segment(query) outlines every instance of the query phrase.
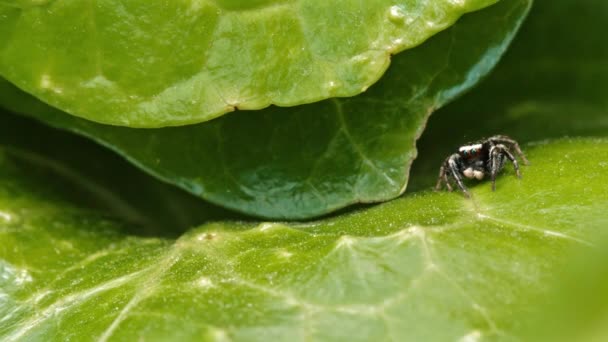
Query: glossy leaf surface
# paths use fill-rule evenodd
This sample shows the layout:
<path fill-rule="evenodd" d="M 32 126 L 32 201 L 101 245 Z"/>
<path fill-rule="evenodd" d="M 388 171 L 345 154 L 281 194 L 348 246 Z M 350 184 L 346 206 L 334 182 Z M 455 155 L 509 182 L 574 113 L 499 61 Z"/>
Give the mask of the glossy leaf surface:
<path fill-rule="evenodd" d="M 445 0 L 433 1 L 411 0 L 338 1 L 310 0 L 213 1 L 203 0 L 181 1 L 136 0 L 128 1 L 34 1 L 10 0 L 0 2 L 0 74 L 26 91 L 71 114 L 97 122 L 132 127 L 150 127 L 173 126 L 205 121 L 237 109 L 260 109 L 272 104 L 291 106 L 329 98 L 358 95 L 379 79 L 389 65 L 391 54 L 416 46 L 434 34 L 450 26 L 463 14 L 493 4 L 497 0 Z"/>
<path fill-rule="evenodd" d="M 49 177 L 42 167 L 34 167 L 13 151 L 1 154 L 0 167 L 0 339 L 149 340 L 397 340 L 430 341 L 537 340 L 544 335 L 535 324 L 532 333 L 526 329 L 537 315 L 551 320 L 549 342 L 561 338 L 589 341 L 605 339 L 605 245 L 608 199 L 608 140 L 601 138 L 548 139 L 566 135 L 605 136 L 608 111 L 604 94 L 606 53 L 601 26 L 607 13 L 604 1 L 565 1 L 539 2 L 504 64 L 482 86 L 433 117 L 422 139 L 420 160 L 415 163 L 413 183 L 417 188 L 429 188 L 434 182 L 439 162 L 463 141 L 495 133 L 507 133 L 526 143 L 523 147 L 532 164 L 522 169 L 524 178 L 518 181 L 509 165 L 498 180 L 496 192 L 491 192 L 489 182 L 468 184 L 475 197 L 469 201 L 457 193 L 411 193 L 389 203 L 348 212 L 327 219 L 303 223 L 225 221 L 205 224 L 175 239 L 135 236 L 133 227 L 77 206 L 59 177 Z M 574 284 L 564 281 L 558 275 L 570 267 L 580 249 L 593 254 L 575 265 Z M 559 32 L 566 13 L 573 23 L 566 31 L 550 40 L 547 32 Z M 573 286 L 556 295 L 552 291 L 556 282 Z M 534 68 L 520 70 L 523 55 Z M 585 19 L 576 19 L 575 13 L 585 13 Z"/>
<path fill-rule="evenodd" d="M 407 183 L 409 166 L 416 155 L 415 143 L 431 112 L 471 87 L 493 67 L 509 44 L 530 6 L 529 0 L 506 0 L 487 9 L 466 16 L 450 29 L 437 35 L 423 45 L 394 57 L 391 68 L 384 78 L 363 95 L 346 99 L 334 99 L 293 108 L 270 108 L 254 113 L 237 112 L 207 123 L 183 127 L 146 130 L 106 126 L 75 118 L 36 102 L 5 83 L 0 94 L 0 102 L 13 111 L 32 116 L 54 126 L 88 136 L 115 150 L 143 169 L 190 192 L 219 205 L 252 215 L 270 218 L 302 219 L 322 215 L 354 203 L 385 201 L 402 193 Z"/>

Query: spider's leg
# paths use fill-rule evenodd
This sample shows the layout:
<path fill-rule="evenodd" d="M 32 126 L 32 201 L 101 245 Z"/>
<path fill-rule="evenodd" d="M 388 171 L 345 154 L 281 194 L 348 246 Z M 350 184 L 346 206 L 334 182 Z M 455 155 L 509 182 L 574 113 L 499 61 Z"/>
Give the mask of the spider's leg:
<path fill-rule="evenodd" d="M 448 161 L 448 165 L 450 169 L 451 175 L 456 181 L 460 189 L 462 190 L 466 197 L 470 197 L 470 195 L 467 189 L 464 185 L 461 178 L 457 163 L 456 163 L 455 159 L 460 157 L 456 154 L 450 157 Z"/>
<path fill-rule="evenodd" d="M 498 172 L 498 154 L 496 148 L 496 146 L 493 146 L 490 150 L 490 161 L 489 159 L 490 165 L 490 170 L 492 187 L 492 191 L 495 191 L 495 186 L 496 176 Z"/>
<path fill-rule="evenodd" d="M 501 135 L 492 136 L 492 137 L 488 139 L 499 144 L 501 143 L 505 143 L 509 145 L 514 148 L 519 157 L 521 158 L 524 164 L 525 165 L 529 165 L 529 162 L 522 151 L 517 141 L 507 136 Z"/>
<path fill-rule="evenodd" d="M 503 162 L 501 160 L 505 156 L 513 163 L 516 174 L 518 178 L 521 178 L 521 175 L 518 163 L 513 155 L 504 145 L 500 144 L 499 145 L 493 146 L 490 150 L 490 165 L 492 185 L 492 190 L 495 191 L 495 181 L 497 173 L 502 169 Z"/>
<path fill-rule="evenodd" d="M 453 191 L 453 189 L 449 181 L 448 176 L 448 160 L 452 157 L 448 157 L 444 162 L 440 168 L 439 174 L 436 186 L 435 187 L 435 191 L 437 191 L 441 190 L 442 183 L 445 183 L 447 188 L 449 192 Z"/>
<path fill-rule="evenodd" d="M 448 178 L 447 174 L 448 173 L 444 174 L 444 181 L 449 192 L 452 192 L 453 190 L 453 189 L 450 183 Z"/>
<path fill-rule="evenodd" d="M 513 163 L 516 174 L 518 178 L 521 178 L 521 175 L 518 163 L 517 161 L 511 152 L 506 148 L 499 145 L 495 148 L 499 149 L 499 153 L 506 155 L 509 160 Z"/>

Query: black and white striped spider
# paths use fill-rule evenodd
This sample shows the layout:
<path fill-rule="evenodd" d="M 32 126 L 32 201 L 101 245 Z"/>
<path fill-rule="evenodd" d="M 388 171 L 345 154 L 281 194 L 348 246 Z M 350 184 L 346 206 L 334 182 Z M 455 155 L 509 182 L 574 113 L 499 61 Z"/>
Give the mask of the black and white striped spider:
<path fill-rule="evenodd" d="M 514 149 L 525 165 L 529 163 L 520 148 L 519 144 L 514 140 L 507 136 L 501 135 L 497 135 L 489 138 L 471 143 L 461 146 L 457 152 L 446 158 L 440 169 L 438 182 L 435 189 L 440 190 L 444 182 L 450 192 L 453 190 L 449 179 L 454 179 L 459 187 L 464 193 L 466 197 L 471 197 L 463 182 L 463 178 L 482 180 L 486 174 L 490 175 L 492 183 L 492 190 L 495 191 L 495 182 L 496 176 L 504 167 L 505 159 L 509 159 L 513 164 L 517 177 L 521 178 L 518 162 L 509 149 Z"/>

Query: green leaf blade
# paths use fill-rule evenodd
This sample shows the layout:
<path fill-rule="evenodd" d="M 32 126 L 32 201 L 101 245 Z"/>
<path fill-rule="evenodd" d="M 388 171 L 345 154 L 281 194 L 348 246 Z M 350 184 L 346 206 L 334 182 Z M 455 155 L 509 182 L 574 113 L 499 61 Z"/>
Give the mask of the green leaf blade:
<path fill-rule="evenodd" d="M 531 165 L 522 168 L 523 178 L 518 180 L 509 164 L 499 177 L 495 193 L 488 182 L 468 183 L 474 199 L 468 200 L 459 193 L 412 193 L 384 204 L 317 221 L 287 224 L 278 222 L 214 222 L 195 228 L 177 239 L 148 238 L 131 235 L 132 227 L 81 208 L 58 177 L 50 177 L 44 167 L 33 167 L 12 151 L 0 154 L 0 339 L 35 339 L 258 340 L 488 340 L 567 339 L 601 340 L 605 335 L 605 257 L 603 238 L 606 228 L 608 139 L 602 138 L 545 139 L 565 135 L 605 136 L 606 108 L 600 81 L 605 81 L 600 63 L 588 69 L 582 57 L 601 57 L 604 45 L 578 38 L 578 30 L 570 30 L 582 47 L 554 60 L 544 71 L 554 68 L 577 82 L 556 82 L 540 73 L 528 80 L 526 70 L 503 68 L 472 96 L 455 104 L 431 123 L 423 153 L 420 165 L 428 168 L 415 184 L 433 183 L 442 157 L 464 142 L 463 137 L 474 139 L 497 132 L 509 134 L 521 141 Z M 575 2 L 540 3 L 527 33 L 540 31 L 562 23 L 561 11 L 602 15 L 603 4 L 593 1 Z M 577 266 L 566 292 L 551 293 L 558 275 L 580 250 L 593 252 Z M 517 65 L 537 39 L 526 33 L 506 65 Z M 530 311 L 551 320 L 546 336 L 539 326 L 523 332 L 531 323 Z M 604 21 L 585 20 L 581 30 Z M 568 314 L 546 315 L 555 308 Z M 26 101 L 21 104 L 40 109 L 38 104 Z M 565 35 L 551 43 L 562 45 Z M 558 304 L 550 306 L 533 305 L 539 302 Z M 602 30 L 586 30 L 603 36 Z M 551 50 L 538 49 L 539 56 Z"/>
<path fill-rule="evenodd" d="M 0 249 L 4 270 L 16 270 L 10 274 L 28 274 L 25 287 L 14 277 L 3 287 L 4 299 L 0 308 L 6 318 L 1 332 L 3 339 L 26 338 L 155 338 L 214 339 L 222 336 L 238 340 L 265 340 L 269 338 L 322 339 L 349 339 L 452 340 L 470 336 L 494 339 L 515 338 L 525 316 L 512 316 L 533 298 L 547 294 L 548 281 L 574 249 L 588 248 L 598 230 L 607 224 L 603 211 L 607 204 L 605 175 L 594 163 L 608 158 L 607 139 L 568 139 L 525 147 L 533 165 L 524 169 L 524 179 L 518 180 L 510 170 L 500 176 L 497 191 L 492 193 L 487 182 L 472 187 L 473 201 L 455 193 L 423 193 L 335 218 L 301 224 L 217 222 L 194 229 L 175 241 L 126 236 L 110 221 L 91 219 L 85 231 L 79 218 L 92 217 L 76 209 L 69 218 L 62 214 L 66 206 L 46 201 L 48 182 L 33 196 L 27 188 L 16 188 L 23 194 L 20 210 L 55 206 L 57 214 L 44 216 L 40 223 L 26 217 L 12 229 L 1 228 L 2 247 L 11 239 L 18 250 Z M 10 169 L 10 158 L 4 160 L 1 187 L 32 181 L 18 169 Z M 63 222 L 62 229 L 51 229 L 47 221 Z M 582 180 L 593 193 L 580 193 Z M 536 197 L 544 204 L 542 210 L 534 207 Z M 6 203 L 6 191 L 0 191 L 0 203 Z M 11 209 L 3 209 L 3 214 L 17 217 Z M 39 254 L 51 258 L 22 258 Z M 524 216 L 520 212 L 522 207 L 529 207 Z M 56 267 L 43 267 L 54 260 Z M 59 247 L 60 254 L 48 253 Z"/>
<path fill-rule="evenodd" d="M 433 2 L 409 1 L 396 4 L 390 1 L 361 2 L 346 0 L 338 2 L 305 1 L 221 2 L 198 1 L 188 2 L 86 2 L 0 3 L 0 74 L 31 94 L 68 113 L 102 123 L 134 127 L 174 126 L 206 121 L 235 109 L 262 109 L 272 104 L 291 106 L 331 98 L 357 95 L 377 81 L 389 65 L 390 55 L 418 45 L 436 33 L 449 27 L 463 14 L 491 5 L 496 0 L 470 0 Z"/>
<path fill-rule="evenodd" d="M 322 215 L 351 204 L 383 201 L 399 196 L 407 186 L 409 166 L 416 156 L 415 142 L 432 112 L 476 84 L 495 64 L 511 41 L 531 5 L 528 0 L 512 0 L 503 2 L 465 17 L 451 28 L 435 36 L 417 48 L 394 57 L 391 68 L 384 78 L 362 95 L 345 99 L 334 99 L 292 108 L 273 107 L 254 113 L 237 112 L 210 122 L 190 126 L 147 130 L 101 125 L 69 116 L 55 109 L 33 105 L 32 101 L 5 84 L 0 95 L 0 103 L 15 112 L 32 116 L 48 124 L 87 136 L 111 148 L 148 172 L 209 201 L 250 215 L 276 219 L 304 219 Z M 495 30 L 485 30 L 489 25 Z"/>

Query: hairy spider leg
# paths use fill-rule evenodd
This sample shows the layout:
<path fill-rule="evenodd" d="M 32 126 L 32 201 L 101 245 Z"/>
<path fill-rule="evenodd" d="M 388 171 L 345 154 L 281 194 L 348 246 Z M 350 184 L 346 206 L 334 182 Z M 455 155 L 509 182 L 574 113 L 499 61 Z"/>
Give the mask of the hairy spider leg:
<path fill-rule="evenodd" d="M 500 157 L 499 153 L 495 153 L 496 149 L 496 146 L 492 146 L 489 153 L 490 153 L 490 171 L 491 175 L 492 191 L 495 191 L 495 186 L 496 176 L 499 170 L 498 161 Z"/>
<path fill-rule="evenodd" d="M 453 191 L 452 186 L 450 185 L 445 166 L 443 166 L 447 164 L 447 159 L 446 159 L 440 168 L 439 174 L 435 190 L 438 191 L 441 189 L 442 182 L 445 182 L 446 186 L 450 192 Z"/>
<path fill-rule="evenodd" d="M 461 178 L 459 169 L 457 164 L 455 160 L 461 158 L 459 154 L 454 154 L 448 158 L 448 165 L 450 169 L 451 173 L 451 175 L 456 181 L 459 187 L 464 193 L 466 197 L 470 197 L 470 195 L 467 189 L 464 185 Z"/>
<path fill-rule="evenodd" d="M 496 143 L 501 144 L 501 143 L 510 145 L 514 149 L 525 165 L 529 165 L 529 162 L 522 151 L 518 143 L 514 140 L 507 136 L 501 135 L 497 135 L 487 139 L 489 140 Z"/>
<path fill-rule="evenodd" d="M 448 191 L 452 192 L 453 190 L 453 189 L 449 181 L 447 173 L 446 172 L 443 176 L 444 180 L 445 183 L 448 190 Z"/>
<path fill-rule="evenodd" d="M 508 149 L 505 145 L 499 144 L 490 148 L 491 173 L 492 186 L 492 190 L 495 191 L 495 181 L 497 173 L 502 169 L 503 163 L 501 159 L 505 156 L 513 163 L 515 171 L 518 178 L 521 178 L 521 175 L 518 163 L 514 156 Z"/>

